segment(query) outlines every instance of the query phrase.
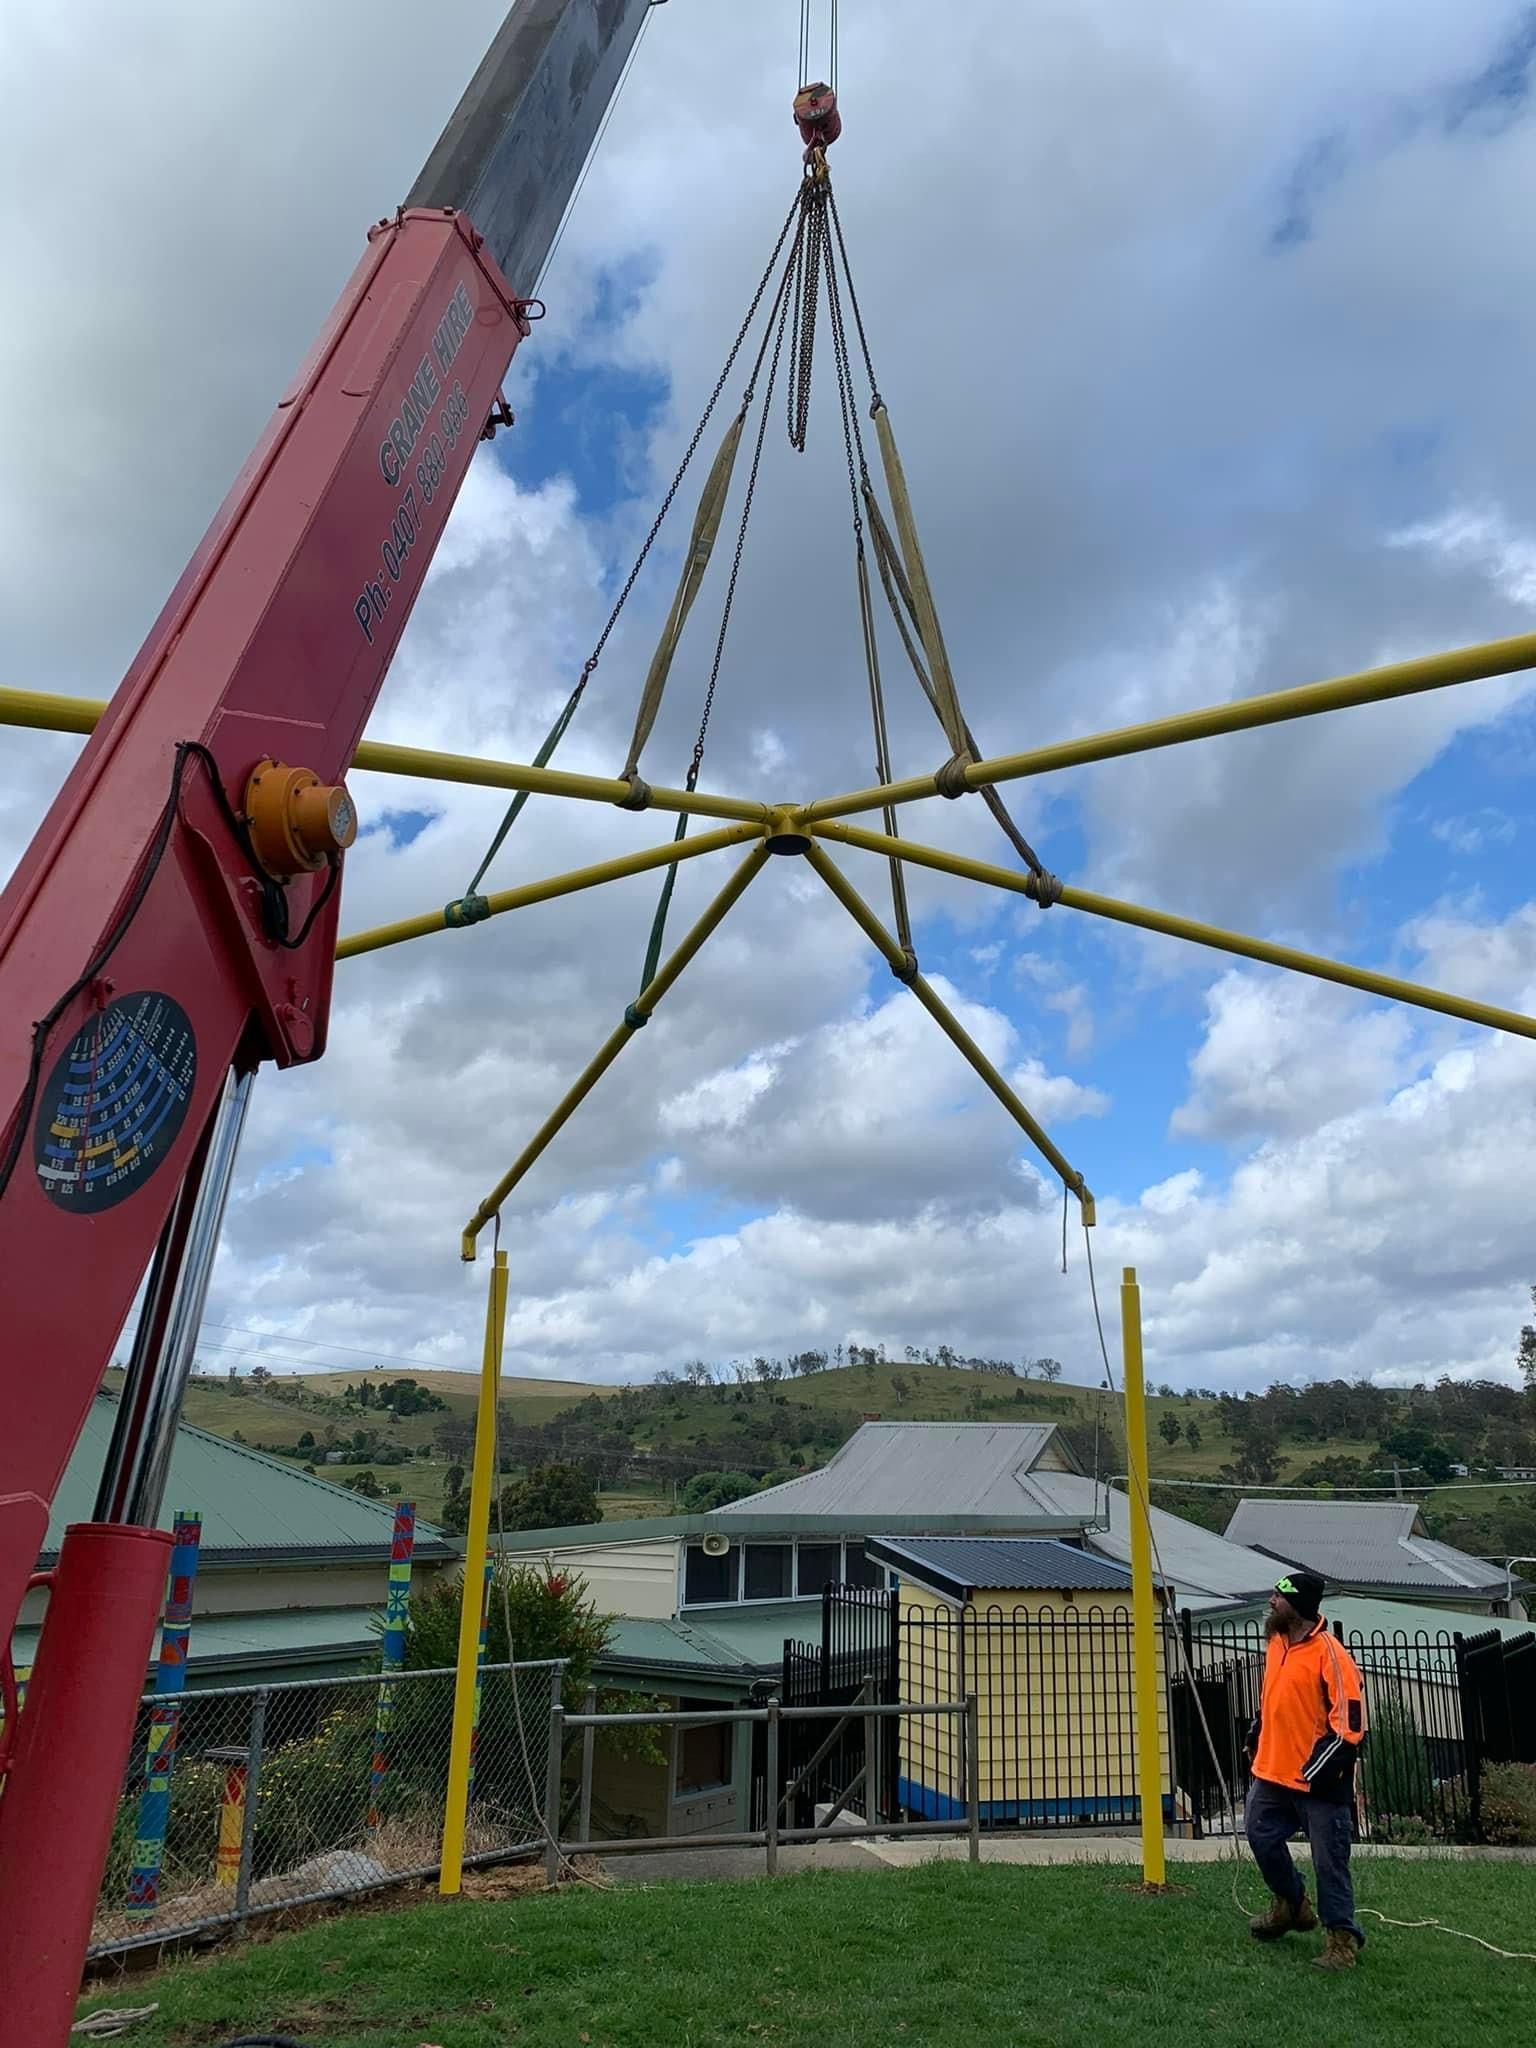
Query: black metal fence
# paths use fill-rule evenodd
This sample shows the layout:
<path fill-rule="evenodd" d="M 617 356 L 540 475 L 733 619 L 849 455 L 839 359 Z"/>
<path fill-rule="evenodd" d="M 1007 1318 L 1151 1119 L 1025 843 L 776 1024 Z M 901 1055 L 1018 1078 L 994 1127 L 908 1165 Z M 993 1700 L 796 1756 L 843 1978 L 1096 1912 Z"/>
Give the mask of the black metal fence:
<path fill-rule="evenodd" d="M 1127 1612 L 1090 1607 L 1011 1609 L 996 1605 L 957 1611 L 909 1608 L 898 1617 L 899 1661 L 903 1696 L 919 1702 L 975 1694 L 978 1701 L 982 1827 L 1075 1828 L 1129 1825 L 1139 1818 L 1131 1618 Z M 896 1793 L 901 1809 L 926 1820 L 950 1817 L 962 1807 L 961 1762 L 947 1723 L 918 1723 L 905 1733 Z M 1166 1703 L 1160 1686 L 1160 1729 L 1167 1758 Z M 1165 1770 L 1163 1805 L 1171 1813 L 1170 1783 Z"/>
<path fill-rule="evenodd" d="M 899 1700 L 898 1597 L 895 1592 L 829 1584 L 823 1594 L 820 1643 L 786 1640 L 779 1696 L 785 1707 L 895 1703 Z M 818 1808 L 827 1809 L 843 1798 L 846 1788 L 859 1779 L 859 1789 L 847 1797 L 844 1810 L 860 1819 L 892 1821 L 898 1817 L 899 1722 L 887 1717 L 873 1720 L 852 1716 L 829 1745 L 825 1730 L 814 1721 L 790 1720 L 785 1726 L 781 1757 L 782 1789 L 793 1788 L 791 1819 L 795 1826 L 811 1826 Z M 869 1739 L 877 1745 L 873 1769 L 862 1778 Z M 762 1793 L 754 1797 L 754 1812 L 761 1806 Z"/>
<path fill-rule="evenodd" d="M 1496 1761 L 1536 1761 L 1536 1632 L 1508 1638 L 1496 1630 L 1469 1637 L 1453 1631 L 1336 1631 L 1361 1669 L 1369 1732 L 1357 1779 L 1356 1823 L 1363 1838 L 1387 1842 L 1467 1842 L 1479 1839 L 1479 1785 L 1483 1766 Z M 1260 1703 L 1266 1644 L 1261 1624 L 1195 1623 L 1183 1616 L 1183 1653 L 1170 1688 L 1174 1770 L 1194 1832 L 1228 1832 L 1237 1824 L 1250 1775 L 1243 1740 Z"/>

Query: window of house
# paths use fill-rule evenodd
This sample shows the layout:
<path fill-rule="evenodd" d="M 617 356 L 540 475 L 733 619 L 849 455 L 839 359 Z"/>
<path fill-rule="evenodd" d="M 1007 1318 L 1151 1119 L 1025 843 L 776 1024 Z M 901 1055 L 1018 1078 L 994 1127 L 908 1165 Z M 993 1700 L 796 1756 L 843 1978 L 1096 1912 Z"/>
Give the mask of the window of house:
<path fill-rule="evenodd" d="M 713 1723 L 678 1730 L 676 1796 L 681 1798 L 719 1789 L 732 1783 L 732 1723 Z M 680 1710 L 690 1712 L 707 1711 L 712 1702 L 682 1698 L 679 1702 Z"/>
<path fill-rule="evenodd" d="M 744 1548 L 744 1578 L 743 1597 L 747 1600 L 783 1599 L 789 1596 L 791 1589 L 792 1550 L 789 1544 L 748 1543 Z"/>
<path fill-rule="evenodd" d="M 886 1575 L 883 1568 L 869 1560 L 862 1543 L 850 1541 L 846 1546 L 845 1580 L 849 1585 L 859 1587 L 882 1588 L 886 1582 Z"/>
<path fill-rule="evenodd" d="M 797 1591 L 802 1596 L 820 1596 L 827 1585 L 838 1583 L 842 1575 L 842 1547 L 838 1542 L 826 1543 L 803 1543 L 798 1546 Z"/>
<path fill-rule="evenodd" d="M 684 1578 L 684 1604 L 703 1604 L 735 1601 L 738 1597 L 739 1548 L 733 1544 L 723 1556 L 708 1556 L 699 1545 L 689 1545 L 685 1555 Z"/>

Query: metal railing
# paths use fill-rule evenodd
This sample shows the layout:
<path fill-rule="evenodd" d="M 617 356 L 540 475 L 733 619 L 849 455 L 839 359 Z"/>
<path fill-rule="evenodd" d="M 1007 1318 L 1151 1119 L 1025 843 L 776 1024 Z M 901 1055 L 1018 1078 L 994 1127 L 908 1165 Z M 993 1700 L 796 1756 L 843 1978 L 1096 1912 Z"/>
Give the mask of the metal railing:
<path fill-rule="evenodd" d="M 1478 1840 L 1478 1784 L 1482 1767 L 1523 1741 L 1536 1753 L 1536 1700 L 1510 1693 L 1504 1665 L 1518 1666 L 1529 1637 L 1510 1642 L 1451 1631 L 1338 1631 L 1360 1668 L 1369 1730 L 1357 1777 L 1357 1817 L 1362 1839 L 1403 1844 Z M 1261 1625 L 1187 1621 L 1184 1649 L 1220 1764 L 1220 1777 L 1189 1711 L 1188 1682 L 1181 1676 L 1175 1687 L 1176 1756 L 1182 1782 L 1191 1795 L 1197 1832 L 1225 1832 L 1234 1825 L 1227 1790 L 1240 1816 L 1249 1776 L 1244 1736 L 1259 1704 L 1267 1643 Z M 1482 1710 L 1484 1662 L 1498 1666 L 1491 1676 L 1504 1701 L 1519 1697 L 1522 1728 L 1490 1729 Z"/>
<path fill-rule="evenodd" d="M 142 1699 L 126 1783 L 119 1801 L 90 1952 L 94 1957 L 436 1873 L 439 1864 L 455 1673 L 444 1669 L 196 1691 L 181 1695 L 169 1720 L 164 1699 Z M 465 1863 L 486 1863 L 536 1851 L 545 1841 L 540 1806 L 547 1780 L 548 1744 L 565 1665 L 548 1661 L 484 1668 Z"/>
<path fill-rule="evenodd" d="M 866 1697 L 847 1705 L 785 1705 L 773 1698 L 761 1707 L 570 1713 L 557 1703 L 551 1708 L 545 1814 L 560 1812 L 565 1795 L 562 1764 L 568 1733 L 644 1727 L 684 1728 L 747 1725 L 764 1732 L 765 1826 L 694 1834 L 593 1839 L 584 1826 L 576 1839 L 560 1840 L 553 1829 L 545 1844 L 546 1873 L 551 1883 L 557 1881 L 562 1862 L 576 1855 L 753 1847 L 764 1849 L 766 1873 L 776 1874 L 780 1847 L 846 1836 L 841 1816 L 862 1785 L 869 1759 L 879 1757 L 881 1722 L 946 1720 L 959 1726 L 956 1744 L 965 1794 L 960 1811 L 945 1819 L 878 1820 L 866 1832 L 884 1837 L 966 1835 L 971 1862 L 979 1861 L 981 1809 L 979 1715 L 975 1693 L 953 1701 L 879 1703 Z M 828 1814 L 815 1825 L 785 1825 L 781 1817 L 794 1800 L 802 1778 L 835 1749 L 844 1732 L 861 1723 L 865 1736 L 856 1773 L 831 1802 Z M 783 1730 L 786 1723 L 826 1723 L 828 1736 L 794 1778 L 784 1768 Z M 592 1743 L 582 1740 L 578 1808 L 585 1822 L 592 1806 Z"/>

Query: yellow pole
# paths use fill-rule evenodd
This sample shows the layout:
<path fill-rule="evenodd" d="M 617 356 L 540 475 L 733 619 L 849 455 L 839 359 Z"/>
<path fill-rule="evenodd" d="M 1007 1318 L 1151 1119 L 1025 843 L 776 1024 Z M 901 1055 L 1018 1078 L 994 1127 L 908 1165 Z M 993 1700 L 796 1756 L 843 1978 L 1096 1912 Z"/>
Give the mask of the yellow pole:
<path fill-rule="evenodd" d="M 358 747 L 351 765 L 357 770 L 567 797 L 620 805 L 632 794 L 629 783 L 620 780 L 365 740 Z M 51 696 L 0 687 L 0 724 L 88 734 L 107 708 L 102 700 Z M 651 786 L 650 808 L 761 824 L 769 814 L 764 802 Z"/>
<path fill-rule="evenodd" d="M 968 789 L 1298 718 L 1335 711 L 1536 667 L 1536 634 L 1528 634 L 1420 658 L 1252 698 L 1235 700 L 1018 754 L 976 761 L 964 773 Z M 796 813 L 800 829 L 819 821 L 938 795 L 936 777 L 927 775 L 813 802 Z"/>
<path fill-rule="evenodd" d="M 1095 1222 L 1094 1200 L 1079 1172 L 1072 1167 L 1013 1089 L 917 969 L 915 958 L 904 949 L 823 850 L 813 844 L 805 856 L 831 891 L 937 1023 L 1079 1201 L 1085 1226 Z M 906 843 L 892 839 L 892 846 Z"/>
<path fill-rule="evenodd" d="M 484 916 L 489 917 L 710 853 L 762 835 L 759 826 L 738 824 L 616 858 L 485 896 Z M 336 959 L 347 959 L 450 928 L 444 909 L 345 936 L 337 944 Z"/>
<path fill-rule="evenodd" d="M 508 1295 L 507 1253 L 498 1248 L 491 1271 L 467 1527 L 450 1754 L 443 1822 L 439 1891 L 443 1896 L 456 1895 L 461 1887 L 474 1730 L 482 1601 L 495 1470 L 496 1418 L 503 1333 Z"/>
<path fill-rule="evenodd" d="M 1536 1018 L 1303 951 L 1064 885 L 1058 900 L 1062 906 L 1236 955 L 1507 1033 L 1536 1039 Z M 1030 875 L 863 828 L 828 822 L 816 827 L 817 835 L 873 853 L 895 856 L 938 870 L 1035 898 L 1034 882 Z"/>
<path fill-rule="evenodd" d="M 624 1021 L 617 1027 L 465 1226 L 461 1241 L 461 1258 L 473 1262 L 476 1238 L 628 1042 L 706 942 L 771 855 L 767 846 L 761 843 L 750 852 L 671 955 L 626 1011 Z"/>
<path fill-rule="evenodd" d="M 1133 1626 L 1133 1669 L 1136 1709 L 1136 1776 L 1140 1809 L 1144 1883 L 1160 1887 L 1165 1881 L 1162 1788 L 1163 1777 L 1159 1717 L 1160 1690 L 1157 1651 L 1157 1624 L 1149 1517 L 1149 1481 L 1139 1288 L 1133 1268 L 1124 1268 L 1121 1295 L 1125 1414 L 1130 1491 L 1128 1504 L 1131 1546 Z"/>

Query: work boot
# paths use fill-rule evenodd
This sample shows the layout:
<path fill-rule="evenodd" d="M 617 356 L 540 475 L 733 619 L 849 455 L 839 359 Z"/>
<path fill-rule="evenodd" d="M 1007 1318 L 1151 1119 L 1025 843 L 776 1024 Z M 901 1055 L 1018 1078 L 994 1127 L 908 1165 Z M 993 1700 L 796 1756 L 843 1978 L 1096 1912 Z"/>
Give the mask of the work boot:
<path fill-rule="evenodd" d="M 1273 1898 L 1267 1911 L 1250 1919 L 1250 1931 L 1254 1938 L 1263 1941 L 1274 1941 L 1292 1932 L 1309 1932 L 1318 1926 L 1317 1916 L 1304 1890 L 1296 1904 L 1278 1896 Z"/>
<path fill-rule="evenodd" d="M 1349 1929 L 1335 1928 L 1327 1930 L 1324 1950 L 1314 1961 L 1314 1966 L 1325 1970 L 1339 1970 L 1354 1969 L 1357 1965 L 1358 1939 Z"/>

